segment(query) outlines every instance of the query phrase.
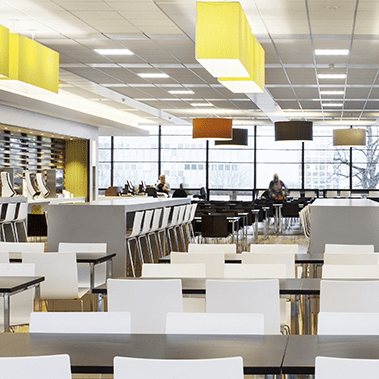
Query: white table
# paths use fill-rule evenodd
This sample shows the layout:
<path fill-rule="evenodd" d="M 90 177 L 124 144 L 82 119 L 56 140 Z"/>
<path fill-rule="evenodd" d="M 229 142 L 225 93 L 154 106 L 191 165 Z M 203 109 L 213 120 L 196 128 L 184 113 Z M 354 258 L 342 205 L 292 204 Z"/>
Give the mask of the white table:
<path fill-rule="evenodd" d="M 373 244 L 375 247 L 375 251 L 379 251 L 379 235 L 378 231 L 379 223 L 379 203 L 368 199 L 316 199 L 311 205 L 310 212 L 311 222 L 310 253 L 323 253 L 325 248 L 325 244 Z"/>

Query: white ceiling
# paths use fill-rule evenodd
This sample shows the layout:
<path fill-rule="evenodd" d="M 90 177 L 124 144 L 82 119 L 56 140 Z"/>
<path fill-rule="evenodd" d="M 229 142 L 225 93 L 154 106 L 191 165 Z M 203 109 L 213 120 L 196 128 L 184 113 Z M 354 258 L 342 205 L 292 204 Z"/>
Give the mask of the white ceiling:
<path fill-rule="evenodd" d="M 234 94 L 220 84 L 195 60 L 195 34 L 196 0 L 0 0 L 0 23 L 15 32 L 36 40 L 60 53 L 60 76 L 63 90 L 86 99 L 141 118 L 140 125 L 157 124 L 189 124 L 194 117 L 232 117 L 238 125 L 268 124 L 275 120 L 296 118 L 309 120 L 317 124 L 369 125 L 377 122 L 379 115 L 379 2 L 375 0 L 244 0 L 240 1 L 249 20 L 252 31 L 266 52 L 266 91 L 263 95 L 245 94 Z M 97 54 L 93 48 L 129 48 L 135 55 L 106 57 Z M 349 49 L 349 55 L 331 57 L 315 56 L 314 49 Z M 346 80 L 317 79 L 319 73 L 347 73 Z M 136 74 L 163 72 L 170 76 L 165 79 L 143 79 Z M 172 95 L 168 91 L 183 88 L 193 90 L 193 95 Z M 343 95 L 321 95 L 320 90 L 344 90 Z M 342 106 L 333 108 L 323 106 L 322 102 L 339 102 Z M 211 102 L 213 107 L 201 108 L 190 103 Z"/>

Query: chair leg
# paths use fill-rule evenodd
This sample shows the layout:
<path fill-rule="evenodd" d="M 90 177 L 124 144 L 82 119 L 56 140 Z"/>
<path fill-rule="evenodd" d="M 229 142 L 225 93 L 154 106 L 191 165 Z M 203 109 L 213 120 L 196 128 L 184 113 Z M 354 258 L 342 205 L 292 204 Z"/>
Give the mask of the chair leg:
<path fill-rule="evenodd" d="M 133 277 L 137 277 L 136 276 L 134 265 L 132 254 L 132 251 L 130 245 L 130 240 L 127 240 L 127 246 L 128 254 L 130 262 L 130 264 L 132 269 Z M 126 271 L 126 275 L 127 277 L 127 273 Z M 127 263 L 126 266 L 127 268 Z"/>
<path fill-rule="evenodd" d="M 173 250 L 172 242 L 170 234 L 170 230 L 172 230 L 170 227 L 168 230 L 167 228 L 166 240 L 167 238 L 167 243 L 169 250 L 169 252 L 172 252 Z"/>

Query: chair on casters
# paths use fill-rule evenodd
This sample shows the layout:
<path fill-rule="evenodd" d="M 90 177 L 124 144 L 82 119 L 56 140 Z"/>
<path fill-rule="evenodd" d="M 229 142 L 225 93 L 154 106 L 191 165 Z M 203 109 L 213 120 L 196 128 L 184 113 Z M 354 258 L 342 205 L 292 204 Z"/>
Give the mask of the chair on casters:
<path fill-rule="evenodd" d="M 132 379 L 145 379 L 150 377 L 154 372 L 154 377 L 158 378 L 173 379 L 181 378 L 182 379 L 207 379 L 211 378 L 224 379 L 243 379 L 243 362 L 242 357 L 233 357 L 206 359 L 190 359 L 186 360 L 176 359 L 149 359 L 121 357 L 114 357 L 114 379 L 121 379 L 125 378 Z"/>
<path fill-rule="evenodd" d="M 132 250 L 131 245 L 131 241 L 135 240 L 135 246 L 140 260 L 141 260 L 142 253 L 140 250 L 140 246 L 139 246 L 137 237 L 139 236 L 141 232 L 142 224 L 143 217 L 145 212 L 143 211 L 138 211 L 140 212 L 135 212 L 132 229 L 131 230 L 127 230 L 126 239 L 128 254 L 132 271 L 134 277 L 136 277 L 135 266 L 133 258 Z M 142 261 L 140 261 L 141 265 L 142 265 Z"/>

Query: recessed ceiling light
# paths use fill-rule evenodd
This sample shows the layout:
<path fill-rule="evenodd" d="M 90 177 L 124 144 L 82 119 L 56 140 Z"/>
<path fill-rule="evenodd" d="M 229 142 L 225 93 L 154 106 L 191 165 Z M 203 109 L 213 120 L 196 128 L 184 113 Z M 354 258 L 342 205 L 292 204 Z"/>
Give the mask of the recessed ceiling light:
<path fill-rule="evenodd" d="M 339 91 L 335 90 L 337 91 L 330 90 L 330 91 L 325 90 L 321 90 L 320 93 L 322 95 L 343 95 L 344 93 L 344 91 L 343 90 Z"/>
<path fill-rule="evenodd" d="M 194 92 L 190 90 L 175 90 L 171 91 L 167 91 L 171 94 L 194 94 Z"/>
<path fill-rule="evenodd" d="M 102 55 L 134 55 L 134 53 L 127 49 L 94 49 L 94 51 Z"/>
<path fill-rule="evenodd" d="M 192 106 L 201 107 L 208 107 L 215 106 L 211 103 L 191 103 Z"/>
<path fill-rule="evenodd" d="M 344 79 L 346 78 L 346 74 L 319 74 L 317 75 L 319 79 Z"/>
<path fill-rule="evenodd" d="M 347 49 L 315 49 L 315 55 L 326 55 L 330 56 L 331 55 L 347 55 L 349 54 L 349 50 Z"/>
<path fill-rule="evenodd" d="M 325 107 L 342 107 L 343 105 L 343 103 L 323 103 L 322 106 Z"/>
<path fill-rule="evenodd" d="M 168 78 L 169 76 L 167 74 L 161 73 L 139 73 L 137 75 L 143 78 Z"/>

